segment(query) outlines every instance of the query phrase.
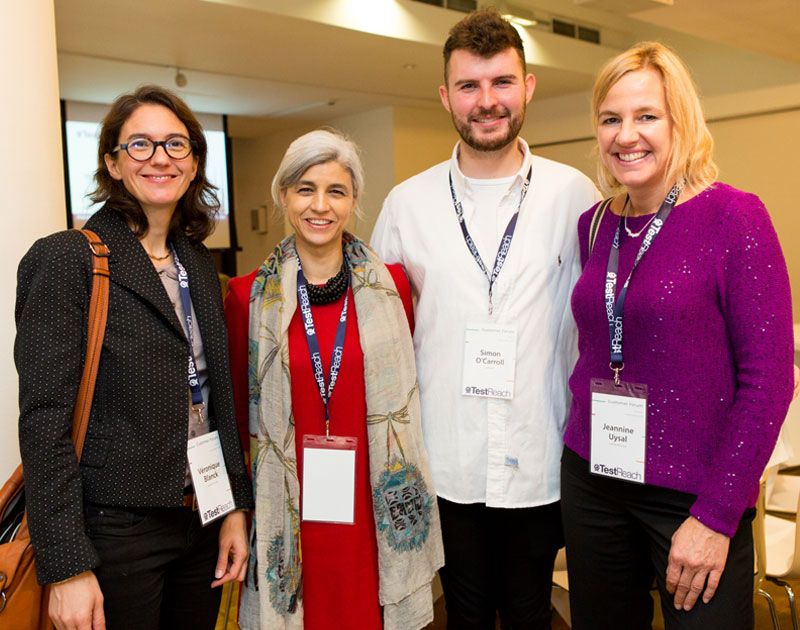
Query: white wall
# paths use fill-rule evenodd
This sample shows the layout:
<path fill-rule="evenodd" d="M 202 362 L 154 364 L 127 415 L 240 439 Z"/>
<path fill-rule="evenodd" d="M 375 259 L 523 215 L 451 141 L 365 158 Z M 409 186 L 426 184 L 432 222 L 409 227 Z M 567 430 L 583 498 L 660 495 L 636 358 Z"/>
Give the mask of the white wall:
<path fill-rule="evenodd" d="M 269 191 L 272 179 L 289 144 L 296 138 L 312 129 L 312 127 L 299 127 L 270 134 L 254 139 L 233 139 L 233 163 L 237 234 L 242 251 L 237 254 L 237 274 L 243 275 L 260 265 L 271 250 L 292 229 L 285 223 L 282 213 L 272 202 Z M 394 184 L 393 113 L 392 108 L 381 108 L 367 113 L 331 119 L 324 124 L 348 134 L 359 147 L 364 168 L 366 185 L 359 201 L 364 215 L 363 219 L 354 218 L 348 228 L 361 238 L 368 240 L 384 198 Z M 259 234 L 250 229 L 250 209 L 264 203 L 268 204 L 269 225 L 267 234 Z"/>
<path fill-rule="evenodd" d="M 241 249 L 237 254 L 237 275 L 245 275 L 260 265 L 278 242 L 282 240 L 285 234 L 283 215 L 271 200 L 270 191 L 271 182 L 286 149 L 292 140 L 309 129 L 294 129 L 254 139 L 234 139 L 232 143 L 232 153 L 234 184 L 234 201 L 238 242 Z M 250 210 L 262 204 L 267 204 L 268 231 L 265 235 L 251 230 Z"/>
<path fill-rule="evenodd" d="M 442 161 L 449 159 L 458 136 L 452 125 L 450 114 L 439 104 L 430 108 L 408 107 L 395 107 L 394 123 L 395 167 L 395 183 L 398 183 Z"/>
<path fill-rule="evenodd" d="M 368 241 L 384 199 L 395 183 L 394 172 L 394 157 L 393 108 L 385 107 L 366 113 L 332 119 L 329 124 L 348 134 L 359 147 L 365 174 L 365 189 L 359 200 L 359 204 L 363 213 L 363 219 L 356 219 L 348 228 L 360 238 Z"/>
<path fill-rule="evenodd" d="M 0 99 L 0 134 L 5 150 L 0 151 L 0 187 L 3 191 L 3 210 L 7 228 L 0 231 L 0 250 L 6 273 L 0 275 L 0 374 L 0 484 L 19 462 L 17 439 L 18 406 L 17 375 L 13 364 L 14 312 L 16 277 L 14 272 L 21 257 L 36 238 L 65 227 L 66 219 L 58 93 L 54 9 L 52 0 L 17 2 L 2 0 L 0 25 L 0 72 L 9 97 Z"/>
<path fill-rule="evenodd" d="M 800 137 L 800 106 L 793 111 L 711 123 L 710 128 L 715 140 L 715 154 L 720 170 L 720 179 L 739 188 L 756 193 L 767 207 L 779 237 L 789 272 L 793 296 L 793 320 L 800 323 L 800 211 L 797 200 L 797 179 L 800 174 L 800 157 L 796 145 Z"/>

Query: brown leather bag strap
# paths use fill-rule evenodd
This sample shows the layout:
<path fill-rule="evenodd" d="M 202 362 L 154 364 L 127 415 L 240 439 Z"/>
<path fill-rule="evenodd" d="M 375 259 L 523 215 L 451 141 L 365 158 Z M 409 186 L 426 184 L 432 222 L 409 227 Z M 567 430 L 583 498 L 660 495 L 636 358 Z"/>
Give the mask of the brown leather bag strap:
<path fill-rule="evenodd" d="M 597 207 L 593 215 L 590 226 L 588 249 L 588 255 L 591 255 L 599 228 L 606 210 L 613 200 L 613 196 L 602 201 Z"/>
<path fill-rule="evenodd" d="M 92 270 L 93 278 L 88 315 L 88 327 L 86 352 L 82 376 L 73 411 L 72 435 L 78 461 L 80 461 L 87 430 L 106 325 L 108 310 L 110 275 L 108 260 L 110 250 L 93 231 L 82 229 L 81 233 L 87 238 L 92 254 Z"/>

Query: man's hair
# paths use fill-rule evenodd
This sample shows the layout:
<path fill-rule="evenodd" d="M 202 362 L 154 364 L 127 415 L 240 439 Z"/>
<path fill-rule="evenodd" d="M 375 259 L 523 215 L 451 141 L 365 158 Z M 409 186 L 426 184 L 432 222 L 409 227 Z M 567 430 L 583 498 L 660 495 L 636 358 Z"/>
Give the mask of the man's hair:
<path fill-rule="evenodd" d="M 495 7 L 474 10 L 455 25 L 451 30 L 443 48 L 445 86 L 448 80 L 448 64 L 454 50 L 465 50 L 475 55 L 485 58 L 489 58 L 510 48 L 514 49 L 518 52 L 524 75 L 525 69 L 525 57 L 522 39 L 512 24 L 503 18 Z"/>

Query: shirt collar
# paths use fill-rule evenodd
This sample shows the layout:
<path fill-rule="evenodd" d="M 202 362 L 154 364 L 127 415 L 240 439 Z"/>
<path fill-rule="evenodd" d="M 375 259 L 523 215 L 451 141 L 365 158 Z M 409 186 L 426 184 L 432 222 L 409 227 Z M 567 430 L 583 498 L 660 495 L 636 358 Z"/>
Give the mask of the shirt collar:
<path fill-rule="evenodd" d="M 452 153 L 451 158 L 450 172 L 452 177 L 454 188 L 458 199 L 461 200 L 472 195 L 472 187 L 468 179 L 461 171 L 458 161 L 458 157 L 461 144 L 461 141 L 457 141 Z M 515 174 L 510 184 L 506 196 L 519 188 L 527 176 L 531 164 L 532 156 L 527 142 L 519 136 L 517 139 L 518 145 L 523 154 L 523 160 L 519 169 Z"/>

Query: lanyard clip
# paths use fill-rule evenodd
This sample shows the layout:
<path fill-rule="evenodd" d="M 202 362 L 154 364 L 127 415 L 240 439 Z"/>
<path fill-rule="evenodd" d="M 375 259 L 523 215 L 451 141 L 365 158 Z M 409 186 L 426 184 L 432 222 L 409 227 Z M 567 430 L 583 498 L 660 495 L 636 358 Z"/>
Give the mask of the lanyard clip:
<path fill-rule="evenodd" d="M 202 424 L 203 420 L 203 416 L 202 412 L 205 407 L 205 403 L 199 403 L 190 405 L 191 410 L 197 414 L 197 421 Z"/>
<path fill-rule="evenodd" d="M 624 369 L 624 363 L 621 362 L 616 364 L 612 362 L 608 364 L 610 368 L 614 373 L 614 385 L 618 387 L 622 385 L 621 384 L 619 373 Z"/>

